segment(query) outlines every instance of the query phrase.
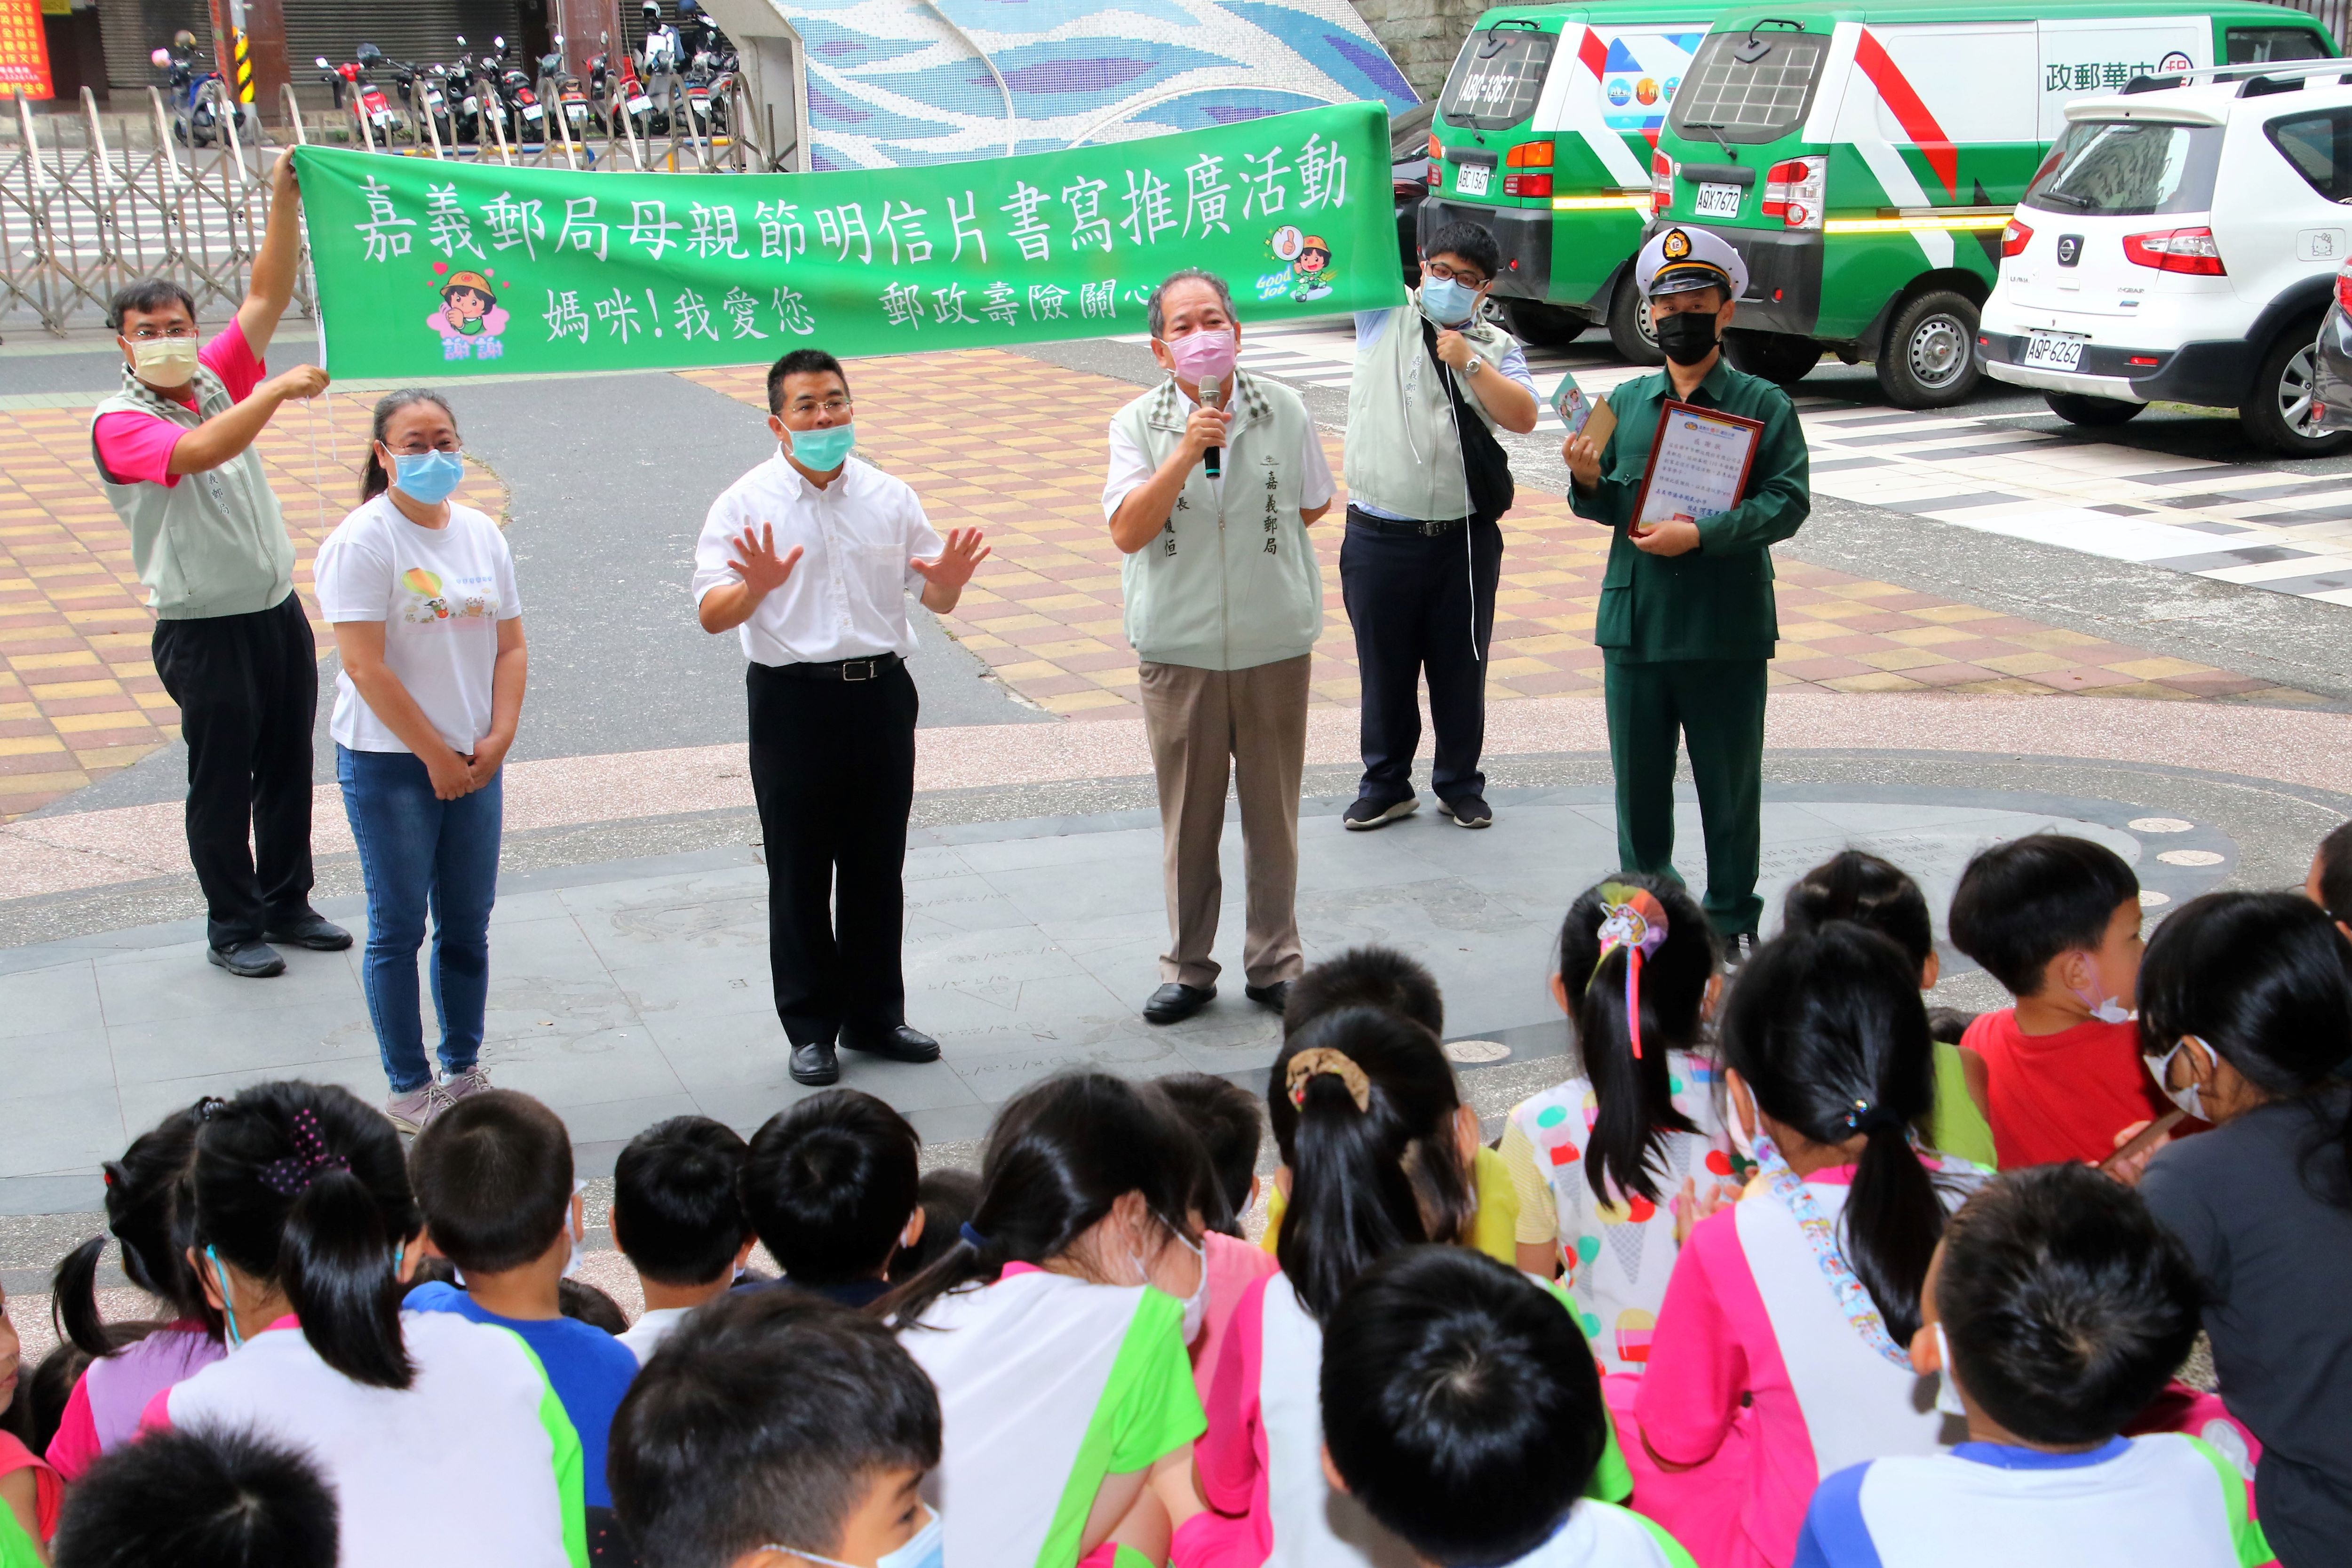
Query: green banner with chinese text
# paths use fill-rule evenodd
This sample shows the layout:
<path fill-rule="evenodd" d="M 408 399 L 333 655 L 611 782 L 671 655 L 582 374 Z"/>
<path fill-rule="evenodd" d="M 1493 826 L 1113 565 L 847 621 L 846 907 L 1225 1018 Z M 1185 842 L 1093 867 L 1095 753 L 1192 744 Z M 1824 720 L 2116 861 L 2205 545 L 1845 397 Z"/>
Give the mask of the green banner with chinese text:
<path fill-rule="evenodd" d="M 607 174 L 500 166 L 305 146 L 296 155 L 331 371 L 340 377 L 399 377 L 682 367 L 764 361 L 797 345 L 849 357 L 1141 332 L 1150 288 L 1177 268 L 1201 267 L 1227 279 L 1244 321 L 1336 314 L 1402 302 L 1383 106 L 1355 102 L 1183 133 L 1045 153 L 895 170 L 772 175 Z"/>

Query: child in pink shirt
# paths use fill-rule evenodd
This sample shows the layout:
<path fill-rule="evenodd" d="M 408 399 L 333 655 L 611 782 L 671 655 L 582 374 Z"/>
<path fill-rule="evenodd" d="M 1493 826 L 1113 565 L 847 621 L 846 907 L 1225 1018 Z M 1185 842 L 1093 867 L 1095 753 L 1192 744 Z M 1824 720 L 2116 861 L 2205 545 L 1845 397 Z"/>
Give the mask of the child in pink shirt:
<path fill-rule="evenodd" d="M 47 1459 L 68 1482 L 78 1480 L 100 1454 L 129 1441 L 153 1396 L 223 1356 L 220 1320 L 186 1260 L 193 1236 L 193 1208 L 187 1183 L 200 1108 L 193 1106 L 171 1115 L 131 1143 L 121 1159 L 102 1165 L 109 1234 L 93 1237 L 58 1262 L 53 1282 L 55 1308 L 67 1338 L 94 1357 L 69 1394 L 57 1434 L 47 1446 Z M 172 1308 L 173 1321 L 125 1346 L 110 1336 L 100 1318 L 95 1294 L 97 1268 L 110 1237 L 121 1243 L 124 1271 L 133 1285 Z"/>
<path fill-rule="evenodd" d="M 1711 1568 L 1789 1568 L 1811 1495 L 1825 1475 L 1873 1458 L 1938 1452 L 1948 1441 L 1944 1419 L 1908 1359 L 1924 1279 L 1946 1215 L 1975 1174 L 1959 1161 L 1922 1159 L 1909 1128 L 1933 1103 L 1933 1058 L 1915 965 L 1887 937 L 1841 921 L 1768 943 L 1744 968 L 1726 1006 L 1721 1042 L 1728 1088 L 1727 1131 L 1759 1168 L 1741 1199 L 1699 1223 L 1677 1259 L 1662 1309 L 1648 1369 L 1631 1405 L 1641 1440 L 1625 1439 L 1640 1505 Z"/>

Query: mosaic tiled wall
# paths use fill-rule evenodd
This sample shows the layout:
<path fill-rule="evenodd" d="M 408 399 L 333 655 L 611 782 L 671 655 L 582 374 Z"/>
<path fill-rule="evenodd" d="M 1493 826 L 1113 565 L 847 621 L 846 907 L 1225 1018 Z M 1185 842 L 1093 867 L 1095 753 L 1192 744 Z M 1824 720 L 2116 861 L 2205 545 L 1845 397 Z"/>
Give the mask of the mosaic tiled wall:
<path fill-rule="evenodd" d="M 989 56 L 1004 79 L 1018 122 L 1013 150 L 1032 153 L 1220 124 L 1338 101 L 1376 100 L 1401 110 L 1418 101 L 1412 89 L 1347 0 L 940 0 L 940 10 L 921 0 L 782 0 L 808 47 L 807 91 L 813 166 L 817 171 L 907 165 L 1003 155 L 1009 148 L 1004 95 L 982 61 L 940 19 L 941 9 Z"/>

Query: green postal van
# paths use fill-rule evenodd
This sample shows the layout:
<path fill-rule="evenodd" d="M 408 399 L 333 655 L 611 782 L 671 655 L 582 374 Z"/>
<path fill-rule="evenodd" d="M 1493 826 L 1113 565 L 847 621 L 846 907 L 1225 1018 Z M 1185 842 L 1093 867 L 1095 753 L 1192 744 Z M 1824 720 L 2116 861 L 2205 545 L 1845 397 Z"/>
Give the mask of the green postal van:
<path fill-rule="evenodd" d="M 1431 184 L 1416 220 L 1422 244 L 1446 221 L 1470 218 L 1495 233 L 1504 263 L 1495 290 L 1517 335 L 1541 345 L 1565 342 L 1596 321 L 1606 321 L 1620 353 L 1653 363 L 1659 356 L 1642 331 L 1643 312 L 1627 276 L 1651 211 L 1651 159 L 1668 107 L 1720 5 L 1685 0 L 1600 0 L 1587 5 L 1506 6 L 1486 11 L 1467 37 L 1439 98 L 1431 134 Z"/>
<path fill-rule="evenodd" d="M 1997 276 L 2009 215 L 2064 126 L 2064 106 L 2078 97 L 2114 93 L 2132 80 L 2209 65 L 2335 57 L 2336 44 L 2310 16 L 2274 5 L 2186 0 L 1888 0 L 1882 4 L 1744 6 L 1720 14 L 1674 98 L 1652 162 L 1655 213 L 1648 230 L 1672 224 L 1711 230 L 1740 249 L 1751 279 L 1726 351 L 1738 367 L 1789 384 L 1803 376 L 1827 351 L 1848 362 L 1873 361 L 1887 398 L 1901 407 L 1947 406 L 1969 396 L 1982 372 L 1973 352 L 1979 310 Z"/>

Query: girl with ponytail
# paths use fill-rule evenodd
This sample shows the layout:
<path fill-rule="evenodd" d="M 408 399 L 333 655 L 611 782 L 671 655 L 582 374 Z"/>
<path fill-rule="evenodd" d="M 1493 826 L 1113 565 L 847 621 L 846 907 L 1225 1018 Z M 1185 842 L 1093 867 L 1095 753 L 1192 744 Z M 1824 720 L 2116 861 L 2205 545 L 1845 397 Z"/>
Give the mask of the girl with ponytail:
<path fill-rule="evenodd" d="M 2137 1179 L 2154 1215 L 2183 1242 L 2210 1291 L 2202 1315 L 2227 1407 L 2263 1445 L 2254 1481 L 2260 1518 L 2281 1563 L 2294 1568 L 2341 1562 L 2352 1535 L 2352 1449 L 2346 1447 L 2346 1413 L 2352 1410 L 2352 1321 L 2342 1306 L 2352 1288 L 2352 952 L 2329 910 L 2288 893 L 2221 892 L 2191 900 L 2168 918 L 2149 942 L 2139 977 L 2141 1046 L 2154 1079 L 2179 1107 L 2214 1128 L 2161 1148 Z"/>
<path fill-rule="evenodd" d="M 1957 1421 L 1949 1432 L 1906 1350 L 1919 1323 L 1919 1295 L 1948 1212 L 1982 1176 L 1972 1165 L 1917 1150 L 1910 1127 L 1933 1103 L 1933 1060 L 1916 963 L 1885 935 L 1836 920 L 1769 942 L 1743 968 L 1724 1008 L 1721 1038 L 1730 1138 L 1759 1169 L 1741 1200 L 1698 1224 L 1677 1258 L 1633 1406 L 1643 1443 L 1627 1443 L 1643 1507 L 1711 1568 L 1788 1568 L 1815 1486 L 1836 1469 L 1879 1457 L 1931 1453 L 1965 1434 Z"/>
<path fill-rule="evenodd" d="M 1717 1065 L 1702 1046 L 1704 1021 L 1719 984 L 1714 936 L 1697 903 L 1673 880 L 1622 872 L 1580 895 L 1564 918 L 1552 994 L 1573 1021 L 1580 1072 L 1510 1111 L 1498 1150 L 1518 1197 L 1517 1266 L 1540 1279 L 1562 1275 L 1606 1373 L 1640 1374 L 1681 1238 L 1690 1226 L 1738 1189 L 1721 1119 Z"/>
<path fill-rule="evenodd" d="M 902 1342 L 938 1388 L 943 1427 L 943 1458 L 924 1484 L 927 1502 L 943 1518 L 946 1562 L 1067 1568 L 1086 1558 L 1108 1563 L 1123 1546 L 1164 1562 L 1171 1525 L 1150 1474 L 1163 1460 L 1181 1471 L 1203 1424 L 1185 1346 L 1199 1331 L 1208 1288 L 1195 1195 L 1214 1184 L 1204 1152 L 1160 1093 L 1097 1070 L 1053 1077 L 1018 1094 L 999 1111 L 985 1143 L 980 1204 L 944 1255 L 868 1309 L 898 1325 Z"/>
<path fill-rule="evenodd" d="M 399 1301 L 422 1261 L 422 1219 L 410 1191 L 398 1137 L 385 1119 L 342 1088 L 292 1081 L 259 1085 L 229 1100 L 202 1102 L 188 1183 L 194 1211 L 184 1259 L 221 1322 L 229 1354 L 155 1396 L 142 1426 L 240 1425 L 308 1452 L 339 1502 L 340 1560 L 344 1568 L 392 1568 L 416 1559 L 420 1507 L 429 1510 L 435 1563 L 573 1568 L 585 1563 L 580 1443 L 536 1360 L 515 1335 L 446 1313 L 404 1313 Z"/>
<path fill-rule="evenodd" d="M 1288 1198 L 1276 1252 L 1281 1271 L 1252 1283 L 1235 1308 L 1212 1382 L 1207 1434 L 1194 1452 L 1200 1499 L 1177 1500 L 1173 1562 L 1181 1567 L 1222 1561 L 1328 1565 L 1412 1563 L 1412 1554 L 1360 1504 L 1325 1481 L 1319 1397 L 1322 1325 L 1350 1282 L 1384 1256 L 1416 1244 L 1467 1244 L 1476 1205 L 1471 1165 L 1480 1140 L 1476 1114 L 1462 1104 L 1452 1070 L 1433 1032 L 1388 1009 L 1349 1005 L 1318 1016 L 1286 1042 L 1268 1077 L 1268 1109 L 1281 1159 L 1275 1184 Z"/>
<path fill-rule="evenodd" d="M 108 1229 L 59 1259 L 53 1276 L 52 1315 L 60 1337 L 95 1358 L 74 1386 L 46 1458 L 68 1482 L 78 1480 L 96 1458 L 134 1436 L 140 1417 L 155 1394 L 223 1355 L 221 1316 L 211 1305 L 186 1260 L 194 1222 L 188 1177 L 202 1104 L 174 1113 L 131 1142 L 121 1159 L 102 1165 Z M 122 1270 L 133 1285 L 168 1307 L 173 1321 L 127 1342 L 121 1335 L 133 1325 L 109 1325 L 101 1319 L 96 1297 L 97 1272 L 110 1239 L 120 1243 Z"/>
<path fill-rule="evenodd" d="M 1918 883 L 1891 862 L 1865 851 L 1848 848 L 1811 870 L 1790 887 L 1783 904 L 1782 932 L 1806 931 L 1834 919 L 1853 921 L 1888 936 L 1918 968 L 1920 991 L 1933 991 L 1941 975 L 1929 905 Z M 1998 1154 L 1984 1108 L 1988 1095 L 1984 1063 L 1975 1051 L 1938 1039 L 1933 1045 L 1936 1086 L 1934 1109 L 1919 1129 L 1930 1147 L 1991 1169 Z"/>

